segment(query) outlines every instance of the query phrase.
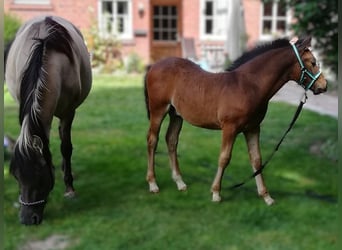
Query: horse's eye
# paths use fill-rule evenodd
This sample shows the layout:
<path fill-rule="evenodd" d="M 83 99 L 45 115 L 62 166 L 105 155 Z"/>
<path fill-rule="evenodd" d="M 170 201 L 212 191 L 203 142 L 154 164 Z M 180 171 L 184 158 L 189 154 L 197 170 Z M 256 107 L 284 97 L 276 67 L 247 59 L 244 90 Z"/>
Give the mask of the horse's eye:
<path fill-rule="evenodd" d="M 315 67 L 317 65 L 316 62 L 311 62 L 312 66 Z"/>

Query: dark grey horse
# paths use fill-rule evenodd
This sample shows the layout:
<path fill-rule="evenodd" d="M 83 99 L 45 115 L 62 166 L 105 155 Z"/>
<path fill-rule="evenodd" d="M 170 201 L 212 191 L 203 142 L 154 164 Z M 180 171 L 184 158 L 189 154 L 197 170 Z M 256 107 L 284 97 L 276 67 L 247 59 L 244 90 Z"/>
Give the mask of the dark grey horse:
<path fill-rule="evenodd" d="M 78 29 L 68 21 L 59 17 L 52 17 L 48 16 L 36 18 L 27 22 L 19 29 L 6 57 L 6 65 L 5 80 L 11 95 L 19 102 L 19 120 L 21 131 L 15 146 L 10 165 L 10 171 L 18 181 L 20 192 L 19 201 L 21 205 L 20 214 L 20 222 L 27 225 L 40 224 L 43 218 L 43 212 L 48 196 L 54 185 L 54 170 L 51 153 L 49 147 L 49 136 L 52 122 L 54 115 L 60 119 L 59 131 L 61 142 L 61 151 L 63 158 L 62 167 L 66 189 L 65 196 L 74 196 L 73 178 L 71 171 L 71 157 L 72 153 L 71 132 L 71 127 L 74 117 L 76 108 L 84 101 L 91 89 L 92 77 L 89 54 L 82 35 Z"/>

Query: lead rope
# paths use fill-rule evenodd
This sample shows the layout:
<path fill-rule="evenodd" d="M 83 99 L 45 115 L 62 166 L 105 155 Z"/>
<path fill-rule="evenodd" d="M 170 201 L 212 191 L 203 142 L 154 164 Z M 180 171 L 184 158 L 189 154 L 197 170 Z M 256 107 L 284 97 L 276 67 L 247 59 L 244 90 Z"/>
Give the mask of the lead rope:
<path fill-rule="evenodd" d="M 285 132 L 276 146 L 273 151 L 265 162 L 261 165 L 260 169 L 259 169 L 255 172 L 249 177 L 245 179 L 245 180 L 241 182 L 231 186 L 230 189 L 234 189 L 239 187 L 243 185 L 248 181 L 258 175 L 262 173 L 263 170 L 273 157 L 276 151 L 278 151 L 278 150 L 284 139 L 289 132 L 293 127 L 302 110 L 303 106 L 306 102 L 307 98 L 307 91 L 305 91 L 301 99 L 301 101 L 296 111 L 288 128 Z"/>

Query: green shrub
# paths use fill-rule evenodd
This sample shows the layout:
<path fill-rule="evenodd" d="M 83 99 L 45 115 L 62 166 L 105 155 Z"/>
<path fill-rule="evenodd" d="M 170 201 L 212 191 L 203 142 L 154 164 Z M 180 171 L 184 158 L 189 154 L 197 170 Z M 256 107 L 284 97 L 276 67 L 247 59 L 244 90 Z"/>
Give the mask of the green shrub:
<path fill-rule="evenodd" d="M 12 39 L 13 40 L 17 31 L 20 27 L 21 26 L 21 22 L 20 19 L 15 16 L 14 16 L 11 14 L 5 14 L 4 17 L 4 41 L 5 45 L 9 43 Z"/>
<path fill-rule="evenodd" d="M 144 71 L 144 64 L 142 60 L 139 56 L 139 55 L 133 52 L 128 57 L 126 63 L 126 69 L 127 73 L 143 73 Z"/>
<path fill-rule="evenodd" d="M 223 69 L 223 70 L 227 70 L 232 64 L 233 63 L 230 59 L 228 55 L 227 55 L 224 62 Z"/>
<path fill-rule="evenodd" d="M 92 55 L 92 67 L 96 68 L 102 73 L 112 73 L 117 70 L 122 68 L 124 64 L 123 62 L 121 50 L 121 43 L 114 37 L 105 38 L 100 36 L 97 24 L 95 22 L 90 29 L 84 33 L 87 46 Z"/>

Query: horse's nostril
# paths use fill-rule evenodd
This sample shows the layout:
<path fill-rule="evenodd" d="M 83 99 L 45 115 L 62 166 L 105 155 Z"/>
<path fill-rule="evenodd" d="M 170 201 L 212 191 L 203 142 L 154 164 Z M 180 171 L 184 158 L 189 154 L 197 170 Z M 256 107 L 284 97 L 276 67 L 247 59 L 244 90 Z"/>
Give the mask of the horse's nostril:
<path fill-rule="evenodd" d="M 32 220 L 32 224 L 36 224 L 36 225 L 40 223 L 40 221 L 39 216 L 35 213 L 34 213 L 31 218 Z"/>

